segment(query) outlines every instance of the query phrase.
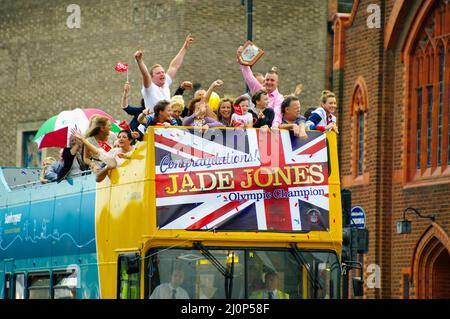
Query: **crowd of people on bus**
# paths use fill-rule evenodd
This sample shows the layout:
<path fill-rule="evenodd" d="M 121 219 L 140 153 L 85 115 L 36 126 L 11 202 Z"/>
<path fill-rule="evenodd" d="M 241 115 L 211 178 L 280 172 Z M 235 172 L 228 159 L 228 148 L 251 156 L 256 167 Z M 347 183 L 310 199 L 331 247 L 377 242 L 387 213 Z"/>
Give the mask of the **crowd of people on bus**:
<path fill-rule="evenodd" d="M 301 88 L 297 87 L 296 92 L 284 97 L 278 90 L 279 78 L 277 68 L 273 67 L 264 75 L 253 71 L 249 66 L 239 64 L 245 82 L 249 89 L 248 93 L 239 96 L 235 99 L 221 98 L 216 110 L 211 108 L 208 103 L 212 94 L 224 84 L 222 80 L 213 81 L 207 90 L 200 89 L 196 91 L 192 100 L 185 104 L 183 96 L 185 90 L 193 89 L 192 82 L 184 80 L 171 97 L 170 88 L 189 48 L 195 40 L 192 36 L 188 35 L 182 47 L 170 63 L 167 71 L 159 64 L 154 64 L 149 70 L 144 62 L 142 50 L 135 51 L 134 57 L 142 76 L 143 83 L 141 104 L 137 106 L 129 105 L 130 86 L 129 82 L 125 82 L 121 105 L 122 109 L 130 116 L 130 121 L 120 123 L 122 130 L 117 135 L 111 132 L 111 124 L 107 118 L 95 115 L 91 118 L 88 130 L 84 135 L 74 129 L 71 133 L 71 145 L 61 151 L 61 159 L 48 158 L 44 159 L 41 179 L 42 183 L 60 181 L 68 176 L 79 174 L 87 168 L 97 174 L 97 182 L 102 181 L 114 167 L 118 166 L 130 155 L 136 142 L 142 140 L 148 126 L 170 127 L 175 126 L 192 126 L 204 130 L 216 127 L 259 128 L 264 130 L 273 129 L 288 129 L 301 139 L 307 139 L 307 130 L 334 131 L 338 133 L 336 118 L 333 114 L 337 108 L 335 94 L 326 90 L 321 93 L 320 106 L 308 109 L 302 116 L 299 95 Z M 237 56 L 243 51 L 242 45 L 237 51 Z"/>

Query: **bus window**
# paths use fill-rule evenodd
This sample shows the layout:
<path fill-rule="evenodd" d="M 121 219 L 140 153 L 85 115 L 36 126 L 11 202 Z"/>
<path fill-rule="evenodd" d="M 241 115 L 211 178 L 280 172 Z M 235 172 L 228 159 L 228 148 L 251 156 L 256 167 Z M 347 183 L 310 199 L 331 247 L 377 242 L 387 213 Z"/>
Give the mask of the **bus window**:
<path fill-rule="evenodd" d="M 25 299 L 25 276 L 23 273 L 19 273 L 14 275 L 14 299 Z"/>
<path fill-rule="evenodd" d="M 248 250 L 248 257 L 247 269 L 248 277 L 248 295 L 250 299 L 295 299 L 300 298 L 301 292 L 301 276 L 299 267 L 292 255 L 282 251 Z"/>
<path fill-rule="evenodd" d="M 29 299 L 50 299 L 50 277 L 49 273 L 36 273 L 28 275 L 28 293 Z"/>
<path fill-rule="evenodd" d="M 147 295 L 149 299 L 222 299 L 226 298 L 227 289 L 231 294 L 231 298 L 237 299 L 244 298 L 245 294 L 244 267 L 245 256 L 243 251 L 220 249 L 208 250 L 212 257 L 208 258 L 198 250 L 188 249 L 162 249 L 150 251 L 146 271 L 148 280 L 146 281 Z M 230 281 L 228 275 L 233 275 L 233 279 Z M 224 288 L 227 285 L 229 289 Z"/>
<path fill-rule="evenodd" d="M 305 285 L 310 298 L 319 299 L 332 299 L 339 298 L 339 292 L 340 288 L 339 283 L 339 277 L 340 267 L 339 262 L 334 254 L 329 254 L 322 252 L 314 252 L 302 251 L 302 253 L 309 269 L 308 274 L 305 274 L 305 278 L 308 278 L 307 285 Z"/>
<path fill-rule="evenodd" d="M 10 284 L 11 278 L 11 274 L 7 273 L 6 275 L 5 273 L 5 280 L 4 295 L 4 299 L 11 299 L 11 282 Z"/>
<path fill-rule="evenodd" d="M 77 280 L 77 273 L 74 269 L 72 272 L 57 272 L 53 273 L 53 299 L 76 299 L 76 294 Z"/>
<path fill-rule="evenodd" d="M 118 286 L 119 299 L 139 299 L 140 297 L 139 265 L 140 259 L 138 254 L 130 254 L 119 256 L 119 262 L 118 260 L 119 268 L 118 272 L 119 278 L 119 288 Z"/>
<path fill-rule="evenodd" d="M 200 299 L 230 298 L 237 299 L 271 299 L 339 298 L 339 284 L 340 266 L 336 253 L 329 251 L 297 251 L 298 255 L 287 249 L 265 248 L 253 249 L 249 248 L 235 249 L 223 247 L 219 248 L 209 248 L 202 246 L 202 248 L 180 249 L 176 248 L 172 249 L 163 248 L 153 249 L 148 252 L 146 259 L 146 298 L 157 299 L 185 298 Z M 178 291 L 172 294 L 174 288 Z"/>

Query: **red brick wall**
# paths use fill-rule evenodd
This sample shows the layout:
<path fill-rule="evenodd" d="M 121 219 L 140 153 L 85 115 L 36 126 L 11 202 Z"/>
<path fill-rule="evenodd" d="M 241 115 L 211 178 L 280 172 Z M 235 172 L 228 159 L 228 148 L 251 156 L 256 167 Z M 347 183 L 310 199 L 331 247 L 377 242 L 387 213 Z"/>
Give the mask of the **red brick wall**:
<path fill-rule="evenodd" d="M 340 161 L 343 186 L 352 190 L 352 206 L 361 205 L 366 209 L 367 223 L 370 233 L 370 244 L 365 267 L 373 262 L 381 267 L 381 289 L 370 289 L 365 287 L 366 297 L 371 298 L 401 298 L 401 277 L 402 269 L 411 267 L 415 248 L 422 235 L 430 224 L 429 220 L 421 219 L 408 215 L 408 219 L 412 221 L 413 232 L 408 235 L 396 235 L 396 222 L 401 220 L 404 208 L 411 206 L 426 214 L 437 214 L 437 222 L 448 235 L 450 231 L 450 189 L 449 184 L 410 187 L 402 178 L 403 166 L 402 160 L 405 137 L 403 131 L 404 120 L 405 68 L 400 57 L 404 37 L 400 36 L 394 47 L 386 51 L 383 46 L 384 26 L 387 22 L 395 1 L 359 1 L 358 10 L 352 25 L 346 30 L 345 64 L 343 72 L 343 94 L 338 114 L 340 131 Z M 366 118 L 365 145 L 365 172 L 369 174 L 368 184 L 355 186 L 347 176 L 351 176 L 352 150 L 352 121 L 350 111 L 351 98 L 355 82 L 360 75 L 365 79 L 368 91 L 369 107 Z M 368 14 L 366 10 L 369 4 L 379 4 L 384 18 L 381 29 L 369 29 L 366 24 Z M 416 7 L 412 6 L 399 32 L 406 32 L 409 27 L 408 21 L 414 18 Z M 334 89 L 338 93 L 337 80 Z"/>
<path fill-rule="evenodd" d="M 443 251 L 436 261 L 435 263 L 434 272 L 439 273 L 439 277 L 438 275 L 433 276 L 433 298 L 441 298 L 450 299 L 450 257 L 447 251 Z"/>
<path fill-rule="evenodd" d="M 343 180 L 348 176 L 352 176 L 352 135 L 351 99 L 356 79 L 361 75 L 367 85 L 368 95 L 368 110 L 366 114 L 365 133 L 366 138 L 364 172 L 369 174 L 369 179 L 366 185 L 353 186 L 343 182 L 343 186 L 352 189 L 352 206 L 359 205 L 366 209 L 367 223 L 370 233 L 369 253 L 366 259 L 366 265 L 375 263 L 381 266 L 383 288 L 389 286 L 385 275 L 386 269 L 382 264 L 380 244 L 382 238 L 387 237 L 382 234 L 380 202 L 381 197 L 380 188 L 380 173 L 381 153 L 378 137 L 382 123 L 381 115 L 381 85 L 380 72 L 382 60 L 383 29 L 368 29 L 367 24 L 367 7 L 369 3 L 380 4 L 382 1 L 360 1 L 357 12 L 352 24 L 346 31 L 345 64 L 344 69 L 343 94 L 339 108 L 340 150 L 341 175 Z M 380 289 L 370 289 L 366 288 L 365 290 L 368 298 L 380 297 Z"/>

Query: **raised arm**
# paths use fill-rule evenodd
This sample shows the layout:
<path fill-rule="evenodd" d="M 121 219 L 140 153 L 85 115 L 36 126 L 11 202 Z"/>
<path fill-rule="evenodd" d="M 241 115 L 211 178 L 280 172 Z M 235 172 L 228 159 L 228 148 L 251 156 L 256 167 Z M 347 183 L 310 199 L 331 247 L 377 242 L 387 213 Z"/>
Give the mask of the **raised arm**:
<path fill-rule="evenodd" d="M 211 83 L 211 84 L 204 96 L 203 95 L 202 100 L 206 102 L 209 101 L 211 95 L 213 91 L 223 85 L 223 81 L 219 79 L 215 81 Z"/>
<path fill-rule="evenodd" d="M 194 38 L 189 34 L 186 38 L 186 39 L 182 47 L 175 57 L 174 57 L 169 66 L 167 73 L 173 80 L 178 70 L 181 66 L 183 63 L 184 58 L 187 51 L 190 45 L 194 40 Z"/>
<path fill-rule="evenodd" d="M 100 154 L 100 150 L 88 141 L 81 133 L 74 130 L 71 131 L 71 132 L 74 137 L 75 137 L 77 141 L 83 143 L 89 151 L 90 153 L 98 156 Z"/>
<path fill-rule="evenodd" d="M 137 119 L 140 124 L 146 125 L 148 122 L 146 116 L 149 115 L 149 111 L 148 109 L 144 109 L 139 115 Z"/>
<path fill-rule="evenodd" d="M 149 72 L 144 62 L 143 61 L 143 52 L 140 50 L 138 50 L 134 55 L 135 58 L 142 76 L 143 78 L 143 84 L 145 88 L 146 88 L 150 87 L 151 83 L 151 77 Z"/>
<path fill-rule="evenodd" d="M 244 79 L 246 83 L 250 90 L 251 94 L 252 94 L 259 90 L 263 89 L 263 87 L 254 76 L 252 71 L 250 67 L 245 65 L 240 64 L 240 68 Z M 243 51 L 243 47 L 241 46 L 240 46 L 237 51 L 237 57 Z M 238 57 L 236 61 L 239 61 Z"/>
<path fill-rule="evenodd" d="M 122 100 L 122 108 L 126 108 L 128 105 L 128 98 L 130 89 L 130 85 L 129 82 L 126 82 L 124 86 L 124 90 Z"/>
<path fill-rule="evenodd" d="M 206 104 L 206 116 L 213 118 L 214 120 L 218 120 L 217 115 L 211 108 L 207 102 L 208 102 L 213 91 L 217 88 L 223 85 L 223 81 L 221 80 L 217 80 L 213 82 L 212 83 L 203 97 L 202 96 L 201 102 Z"/>
<path fill-rule="evenodd" d="M 193 88 L 193 86 L 192 82 L 188 81 L 183 81 L 177 89 L 174 94 L 175 95 L 183 95 L 185 90 L 189 90 Z"/>

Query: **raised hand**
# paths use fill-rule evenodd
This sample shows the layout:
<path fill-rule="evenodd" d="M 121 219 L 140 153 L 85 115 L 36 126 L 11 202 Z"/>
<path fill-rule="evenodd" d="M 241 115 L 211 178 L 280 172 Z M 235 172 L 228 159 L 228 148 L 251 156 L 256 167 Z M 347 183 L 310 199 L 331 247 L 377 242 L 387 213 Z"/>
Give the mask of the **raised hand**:
<path fill-rule="evenodd" d="M 82 142 L 86 139 L 84 137 L 78 129 L 76 129 L 72 128 L 71 130 L 71 134 L 78 142 Z"/>
<path fill-rule="evenodd" d="M 297 84 L 295 88 L 294 93 L 295 96 L 299 96 L 301 94 L 303 86 L 302 84 Z"/>
<path fill-rule="evenodd" d="M 147 108 L 146 108 L 141 112 L 145 115 L 149 115 L 150 114 L 150 110 Z"/>
<path fill-rule="evenodd" d="M 217 88 L 223 85 L 223 81 L 219 79 L 217 80 L 212 83 L 213 87 Z"/>
<path fill-rule="evenodd" d="M 128 82 L 126 82 L 124 86 L 124 95 L 128 96 L 128 95 L 130 91 L 130 83 Z"/>
<path fill-rule="evenodd" d="M 188 49 L 191 44 L 193 43 L 194 39 L 190 33 L 186 38 L 184 44 L 184 48 L 187 49 Z"/>
<path fill-rule="evenodd" d="M 236 53 L 236 58 L 239 63 L 240 63 L 240 59 L 239 58 L 241 54 L 243 51 L 243 46 L 239 46 Z"/>
<path fill-rule="evenodd" d="M 143 51 L 141 50 L 139 50 L 135 52 L 134 56 L 137 62 L 138 61 L 142 61 L 143 55 Z"/>
<path fill-rule="evenodd" d="M 192 82 L 188 81 L 183 81 L 180 86 L 181 88 L 186 90 L 187 89 L 192 89 L 193 87 L 193 86 Z"/>
<path fill-rule="evenodd" d="M 139 132 L 135 131 L 132 131 L 131 134 L 133 139 L 135 139 L 139 138 L 140 135 Z"/>

